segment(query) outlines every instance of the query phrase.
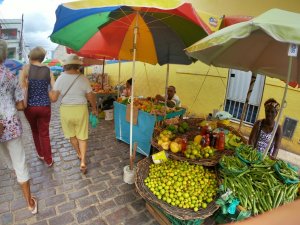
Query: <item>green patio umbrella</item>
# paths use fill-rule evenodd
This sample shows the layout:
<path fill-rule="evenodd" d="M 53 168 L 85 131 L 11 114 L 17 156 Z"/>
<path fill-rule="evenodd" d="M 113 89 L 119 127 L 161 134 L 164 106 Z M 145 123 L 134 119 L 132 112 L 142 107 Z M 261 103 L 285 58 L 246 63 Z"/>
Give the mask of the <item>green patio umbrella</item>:
<path fill-rule="evenodd" d="M 251 20 L 233 25 L 216 32 L 192 45 L 185 50 L 188 55 L 198 59 L 209 65 L 220 67 L 232 68 L 247 71 L 251 71 L 255 74 L 264 74 L 287 82 L 286 84 L 281 106 L 284 106 L 287 90 L 289 84 L 295 88 L 300 82 L 300 58 L 297 54 L 300 43 L 300 14 L 295 13 L 278 9 L 272 9 Z M 283 107 L 281 107 L 276 124 L 273 130 L 271 140 L 263 155 L 266 155 L 270 147 L 277 129 L 279 120 L 281 116 Z"/>

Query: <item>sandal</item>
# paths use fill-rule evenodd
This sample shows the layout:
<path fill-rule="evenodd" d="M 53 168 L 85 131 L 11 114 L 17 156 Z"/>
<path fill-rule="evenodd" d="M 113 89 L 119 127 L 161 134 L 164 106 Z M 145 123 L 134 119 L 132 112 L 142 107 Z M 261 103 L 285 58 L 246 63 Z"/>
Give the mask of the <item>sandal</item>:
<path fill-rule="evenodd" d="M 54 162 L 53 159 L 48 165 L 47 161 L 46 164 L 49 168 L 53 166 Z"/>
<path fill-rule="evenodd" d="M 81 165 L 80 168 L 80 172 L 81 170 L 82 174 L 86 174 L 87 172 L 87 166 L 85 165 Z"/>
<path fill-rule="evenodd" d="M 38 203 L 36 198 L 32 196 L 31 198 L 34 202 L 34 207 L 33 208 L 29 207 L 28 209 L 30 210 L 32 214 L 37 214 L 38 210 Z"/>
<path fill-rule="evenodd" d="M 38 154 L 37 157 L 40 161 L 41 160 L 44 161 L 44 157 L 39 156 Z"/>

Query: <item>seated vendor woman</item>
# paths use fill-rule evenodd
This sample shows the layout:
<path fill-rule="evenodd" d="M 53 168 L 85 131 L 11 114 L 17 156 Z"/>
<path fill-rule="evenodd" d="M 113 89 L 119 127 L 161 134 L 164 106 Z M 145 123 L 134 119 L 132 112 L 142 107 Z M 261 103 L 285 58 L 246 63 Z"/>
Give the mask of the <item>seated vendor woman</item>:
<path fill-rule="evenodd" d="M 176 107 L 180 107 L 181 105 L 180 99 L 179 98 L 176 94 L 176 88 L 173 86 L 169 86 L 167 92 L 167 106 L 171 108 Z M 155 100 L 164 102 L 165 100 L 165 96 L 160 95 L 156 95 Z"/>
<path fill-rule="evenodd" d="M 251 132 L 249 139 L 249 144 L 255 147 L 259 152 L 263 152 L 266 149 L 271 138 L 272 131 L 275 125 L 275 119 L 277 115 L 280 108 L 280 105 L 275 99 L 271 98 L 264 103 L 265 111 L 265 119 L 260 120 L 256 121 Z M 271 158 L 276 158 L 280 145 L 282 134 L 281 127 L 279 124 L 276 132 L 268 154 L 269 154 Z"/>
<path fill-rule="evenodd" d="M 132 84 L 132 78 L 131 78 L 127 80 L 126 83 L 126 84 L 124 91 L 123 89 L 122 96 L 126 97 L 130 97 L 131 96 Z"/>

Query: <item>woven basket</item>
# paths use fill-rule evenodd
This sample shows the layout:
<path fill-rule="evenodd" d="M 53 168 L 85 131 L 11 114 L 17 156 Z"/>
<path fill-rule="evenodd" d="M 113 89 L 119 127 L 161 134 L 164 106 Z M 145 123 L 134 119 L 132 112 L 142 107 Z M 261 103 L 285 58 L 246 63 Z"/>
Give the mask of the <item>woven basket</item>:
<path fill-rule="evenodd" d="M 200 210 L 196 212 L 191 209 L 185 209 L 173 206 L 163 201 L 158 199 L 148 188 L 145 184 L 144 181 L 148 175 L 149 173 L 149 166 L 153 163 L 151 159 L 148 157 L 138 162 L 137 167 L 135 184 L 138 192 L 141 196 L 143 198 L 147 201 L 157 206 L 162 209 L 167 213 L 181 220 L 182 220 L 204 219 L 212 215 L 219 207 L 220 206 L 216 205 L 215 201 L 209 203 L 206 209 L 200 209 Z"/>

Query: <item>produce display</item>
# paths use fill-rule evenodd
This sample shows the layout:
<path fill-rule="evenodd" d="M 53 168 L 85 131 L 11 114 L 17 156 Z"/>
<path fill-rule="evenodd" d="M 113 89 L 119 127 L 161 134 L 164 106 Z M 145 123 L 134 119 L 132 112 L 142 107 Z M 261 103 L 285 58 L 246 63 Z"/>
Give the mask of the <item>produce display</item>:
<path fill-rule="evenodd" d="M 215 149 L 209 146 L 203 147 L 198 143 L 196 142 L 189 142 L 189 143 L 185 151 L 184 152 L 185 157 L 189 159 L 200 159 L 212 157 L 215 155 Z"/>
<path fill-rule="evenodd" d="M 171 150 L 172 153 L 177 153 L 183 156 L 188 159 L 197 159 L 210 158 L 214 156 L 217 150 L 233 150 L 245 143 L 244 139 L 233 132 L 228 130 L 224 128 L 218 128 L 212 129 L 205 121 L 200 123 L 194 124 L 189 123 L 184 120 L 182 120 L 175 123 L 166 124 L 160 132 L 156 134 L 152 142 L 155 147 L 159 147 L 159 150 Z"/>
<path fill-rule="evenodd" d="M 249 146 L 244 146 L 242 150 L 247 150 L 242 155 L 250 161 L 253 162 L 247 165 L 235 156 L 228 157 L 224 155 L 220 162 L 222 169 L 220 170 L 225 190 L 230 189 L 233 193 L 240 201 L 240 205 L 246 209 L 251 211 L 253 215 L 256 215 L 268 211 L 281 205 L 292 201 L 296 198 L 298 190 L 298 183 L 286 183 L 279 177 L 274 168 L 275 165 L 279 163 L 281 166 L 284 162 L 280 160 L 277 161 L 271 160 L 268 156 L 262 161 L 258 159 L 255 153 L 251 153 L 251 151 L 257 151 Z M 286 166 L 282 166 L 280 172 L 283 177 L 295 180 L 297 176 L 296 172 L 290 167 Z"/>
<path fill-rule="evenodd" d="M 166 114 L 164 113 L 170 113 L 175 111 L 179 109 L 180 108 L 171 108 L 167 107 L 162 103 L 157 103 L 147 99 L 141 98 L 135 98 L 134 101 L 134 106 L 138 108 L 138 109 L 149 113 L 154 115 L 163 116 Z M 119 102 L 126 105 L 129 104 L 130 104 L 130 98 L 124 98 L 126 99 L 119 98 L 118 101 Z"/>
<path fill-rule="evenodd" d="M 201 208 L 205 209 L 209 203 L 213 201 L 216 195 L 218 186 L 217 183 L 216 174 L 212 171 L 207 169 L 200 165 L 192 165 L 187 162 L 170 160 L 161 164 L 151 164 L 148 176 L 144 181 L 146 185 L 157 198 L 173 206 L 176 206 L 182 208 L 189 208 L 197 211 Z"/>
<path fill-rule="evenodd" d="M 205 208 L 209 202 L 213 201 L 216 194 L 216 176 L 202 166 L 214 166 L 219 162 L 220 166 L 219 168 L 222 180 L 222 185 L 218 191 L 227 191 L 237 202 L 241 206 L 255 215 L 268 211 L 279 206 L 295 200 L 296 197 L 300 195 L 300 180 L 297 170 L 292 166 L 281 160 L 273 160 L 267 156 L 264 160 L 261 154 L 254 148 L 246 144 L 245 138 L 242 136 L 231 127 L 223 125 L 219 127 L 214 127 L 213 123 L 209 124 L 205 121 L 195 124 L 189 122 L 184 120 L 175 121 L 172 120 L 159 129 L 152 142 L 156 149 L 170 151 L 169 159 L 165 164 L 151 165 L 149 175 L 143 182 L 157 198 L 174 206 L 182 208 L 192 208 L 197 211 L 201 208 Z M 232 150 L 227 154 L 222 154 L 225 150 Z M 209 184 L 212 186 L 202 186 L 203 182 Z M 216 164 L 208 163 L 214 161 L 215 158 Z M 180 160 L 176 161 L 170 160 L 170 158 Z"/>
<path fill-rule="evenodd" d="M 238 148 L 237 149 L 237 156 L 243 161 L 247 163 L 255 163 L 261 160 L 261 154 L 257 151 L 252 146 L 248 145 L 242 145 Z"/>
<path fill-rule="evenodd" d="M 243 162 L 238 158 L 234 156 L 223 156 L 219 162 L 221 166 L 226 172 L 227 173 L 235 174 L 239 174 L 247 170 L 248 168 L 247 164 L 246 164 Z"/>
<path fill-rule="evenodd" d="M 110 89 L 102 89 L 102 88 L 100 83 L 92 82 L 91 81 L 91 86 L 94 93 L 105 93 L 103 94 L 113 93 L 114 91 Z"/>
<path fill-rule="evenodd" d="M 281 178 L 284 183 L 298 183 L 300 182 L 298 174 L 294 168 L 284 161 L 280 160 L 278 160 L 274 166 L 275 170 L 280 178 Z"/>

